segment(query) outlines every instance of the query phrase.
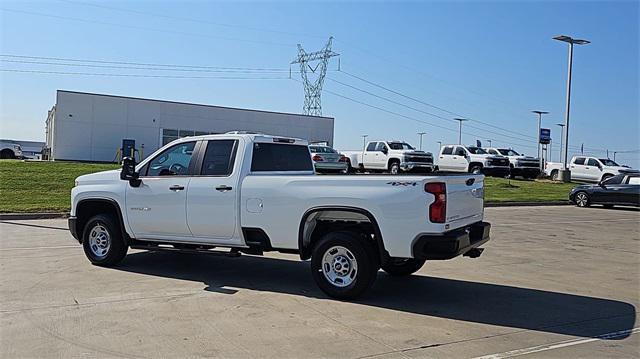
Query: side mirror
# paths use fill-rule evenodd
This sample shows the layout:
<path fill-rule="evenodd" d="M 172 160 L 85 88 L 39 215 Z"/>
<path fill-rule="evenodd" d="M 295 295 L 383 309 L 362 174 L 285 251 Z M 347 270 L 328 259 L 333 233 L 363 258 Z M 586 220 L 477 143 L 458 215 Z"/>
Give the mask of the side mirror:
<path fill-rule="evenodd" d="M 122 169 L 120 175 L 121 180 L 125 180 L 129 181 L 132 187 L 137 187 L 141 184 L 141 180 L 139 178 L 139 173 L 135 171 L 136 162 L 134 158 L 128 157 L 124 157 L 123 160 Z"/>

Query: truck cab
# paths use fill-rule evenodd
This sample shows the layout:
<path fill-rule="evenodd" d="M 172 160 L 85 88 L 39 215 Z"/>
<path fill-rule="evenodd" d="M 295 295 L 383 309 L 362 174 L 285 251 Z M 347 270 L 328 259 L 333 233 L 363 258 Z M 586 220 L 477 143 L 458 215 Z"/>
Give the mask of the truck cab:
<path fill-rule="evenodd" d="M 488 153 L 482 148 L 473 146 L 455 145 L 443 145 L 440 150 L 438 168 L 443 171 L 475 173 L 477 174 L 481 173 L 486 175 L 502 177 L 506 176 L 510 173 L 509 160 L 505 156 L 499 155 L 493 155 Z"/>
<path fill-rule="evenodd" d="M 611 159 L 600 158 L 587 156 L 574 156 L 571 161 L 569 166 L 572 180 L 586 181 L 591 182 L 599 182 L 618 174 L 621 171 L 627 170 L 627 168 L 621 166 Z"/>

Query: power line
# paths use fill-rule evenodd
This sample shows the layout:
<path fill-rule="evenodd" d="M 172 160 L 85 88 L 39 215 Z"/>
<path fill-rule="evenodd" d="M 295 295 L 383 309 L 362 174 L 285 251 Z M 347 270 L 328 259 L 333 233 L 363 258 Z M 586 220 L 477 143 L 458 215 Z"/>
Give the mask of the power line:
<path fill-rule="evenodd" d="M 272 71 L 279 71 L 288 72 L 289 70 L 285 68 L 270 68 L 238 67 L 227 67 L 215 66 L 193 65 L 170 64 L 152 63 L 146 63 L 122 61 L 113 61 L 89 59 L 81 59 L 37 56 L 17 55 L 10 54 L 0 54 L 0 57 L 27 59 L 46 60 L 58 61 L 79 62 L 105 64 L 130 65 L 144 66 L 165 67 L 204 69 L 217 69 L 240 70 Z"/>
<path fill-rule="evenodd" d="M 292 47 L 292 44 L 288 44 L 256 40 L 224 37 L 206 34 L 182 32 L 163 29 L 143 27 L 139 26 L 122 24 L 107 22 L 96 20 L 62 16 L 29 11 L 3 8 L 0 9 L 0 10 L 10 12 L 58 19 L 82 22 L 84 23 L 95 24 L 118 27 L 147 31 L 151 31 L 174 34 L 186 36 L 190 36 L 210 38 L 228 41 L 235 41 L 279 46 Z"/>
<path fill-rule="evenodd" d="M 0 69 L 0 71 L 4 72 L 27 73 L 44 74 L 67 75 L 90 76 L 119 77 L 149 78 L 187 79 L 216 79 L 239 80 L 265 80 L 290 79 L 287 77 L 252 77 L 230 76 L 185 76 L 163 75 L 128 74 L 104 73 L 74 72 L 50 71 L 31 70 L 9 69 Z"/>

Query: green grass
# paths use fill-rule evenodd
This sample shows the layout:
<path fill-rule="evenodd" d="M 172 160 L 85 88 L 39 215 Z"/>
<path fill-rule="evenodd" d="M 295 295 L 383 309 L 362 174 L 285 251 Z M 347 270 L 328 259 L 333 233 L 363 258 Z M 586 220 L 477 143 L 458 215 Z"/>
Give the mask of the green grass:
<path fill-rule="evenodd" d="M 577 185 L 574 183 L 560 183 L 543 180 L 530 181 L 530 180 L 510 180 L 502 178 L 485 177 L 485 202 L 512 202 L 516 201 L 520 202 L 524 201 L 531 202 L 560 201 L 567 201 L 570 189 Z"/>
<path fill-rule="evenodd" d="M 26 162 L 15 160 L 0 160 L 0 213 L 39 212 L 67 212 L 70 208 L 70 191 L 74 184 L 74 178 L 84 174 L 119 168 L 117 164 L 104 164 L 61 162 Z M 568 191 L 576 184 L 553 183 L 549 181 L 529 181 L 511 180 L 487 177 L 485 181 L 485 201 L 490 202 L 531 201 L 548 201 L 567 200 Z"/>
<path fill-rule="evenodd" d="M 104 164 L 61 162 L 26 162 L 15 160 L 0 160 L 0 213 L 39 212 L 66 212 L 70 210 L 70 191 L 74 184 L 75 178 L 81 175 L 106 170 L 118 168 L 116 164 Z"/>

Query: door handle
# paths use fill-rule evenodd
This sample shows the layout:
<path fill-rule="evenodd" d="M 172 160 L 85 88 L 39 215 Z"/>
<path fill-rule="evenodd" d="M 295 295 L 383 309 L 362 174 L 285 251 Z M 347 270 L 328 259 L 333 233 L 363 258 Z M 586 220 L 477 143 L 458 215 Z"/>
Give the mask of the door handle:
<path fill-rule="evenodd" d="M 178 185 L 174 185 L 168 188 L 172 191 L 179 191 L 184 190 L 184 186 Z"/>
<path fill-rule="evenodd" d="M 220 185 L 214 188 L 217 189 L 215 190 L 222 192 L 224 192 L 232 190 L 232 187 L 224 185 Z"/>
<path fill-rule="evenodd" d="M 444 157 L 442 156 L 439 157 L 440 159 L 444 159 Z"/>

